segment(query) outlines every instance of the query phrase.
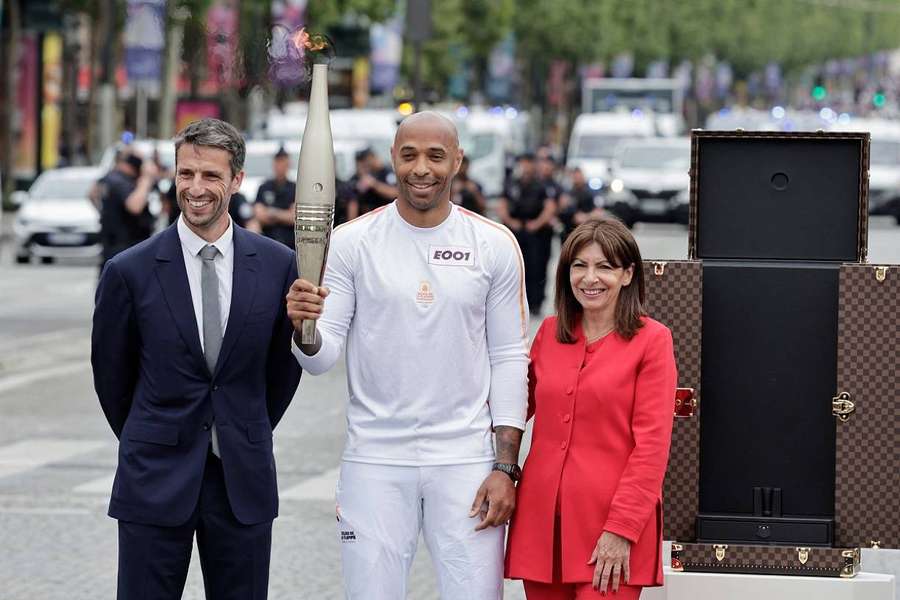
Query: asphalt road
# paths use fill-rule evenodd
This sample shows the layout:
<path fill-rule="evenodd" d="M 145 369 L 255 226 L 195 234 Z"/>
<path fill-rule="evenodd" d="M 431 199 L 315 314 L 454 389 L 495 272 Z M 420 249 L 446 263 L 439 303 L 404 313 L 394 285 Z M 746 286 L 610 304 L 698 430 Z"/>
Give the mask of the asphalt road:
<path fill-rule="evenodd" d="M 0 250 L 0 524 L 0 600 L 66 600 L 114 598 L 116 574 L 116 523 L 105 515 L 116 457 L 116 442 L 103 417 L 92 389 L 89 361 L 90 320 L 97 267 L 77 264 L 13 266 L 8 246 Z M 273 600 L 304 598 L 341 599 L 339 548 L 334 532 L 333 493 L 345 425 L 346 378 L 342 364 L 323 377 L 304 376 L 292 405 L 275 435 L 282 508 L 274 527 L 270 595 Z M 637 225 L 636 234 L 645 258 L 674 259 L 687 257 L 686 229 L 667 225 Z M 870 263 L 900 263 L 900 228 L 887 219 L 872 221 L 870 237 Z M 429 600 L 437 597 L 425 543 L 421 543 L 410 582 L 409 598 Z M 194 559 L 184 598 L 203 598 L 199 562 Z M 524 598 L 519 583 L 507 582 L 507 598 Z"/>

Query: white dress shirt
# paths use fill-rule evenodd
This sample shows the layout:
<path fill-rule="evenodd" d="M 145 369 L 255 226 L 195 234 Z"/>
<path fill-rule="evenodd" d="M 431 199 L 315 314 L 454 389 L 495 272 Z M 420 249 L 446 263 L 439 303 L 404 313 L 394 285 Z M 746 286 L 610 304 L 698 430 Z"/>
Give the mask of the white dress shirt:
<path fill-rule="evenodd" d="M 231 301 L 234 257 L 233 248 L 233 227 L 229 217 L 229 226 L 219 239 L 210 243 L 201 238 L 189 228 L 181 214 L 177 222 L 177 229 L 182 249 L 194 311 L 198 328 L 201 349 L 205 351 L 203 336 L 203 314 L 201 281 L 202 259 L 199 255 L 200 250 L 208 244 L 215 246 L 219 252 L 214 261 L 218 280 L 220 315 L 223 334 L 226 329 Z"/>

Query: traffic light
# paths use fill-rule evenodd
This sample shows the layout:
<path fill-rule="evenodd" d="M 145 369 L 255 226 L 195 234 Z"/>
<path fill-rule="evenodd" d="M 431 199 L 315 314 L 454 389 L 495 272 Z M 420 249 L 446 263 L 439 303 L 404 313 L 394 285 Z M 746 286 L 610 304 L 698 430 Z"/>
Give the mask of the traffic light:
<path fill-rule="evenodd" d="M 822 85 L 817 85 L 813 87 L 811 94 L 812 98 L 817 101 L 823 101 L 827 96 L 827 92 L 826 88 Z"/>
<path fill-rule="evenodd" d="M 886 98 L 883 91 L 879 90 L 874 95 L 872 101 L 873 105 L 877 108 L 880 108 L 884 106 L 886 102 Z"/>

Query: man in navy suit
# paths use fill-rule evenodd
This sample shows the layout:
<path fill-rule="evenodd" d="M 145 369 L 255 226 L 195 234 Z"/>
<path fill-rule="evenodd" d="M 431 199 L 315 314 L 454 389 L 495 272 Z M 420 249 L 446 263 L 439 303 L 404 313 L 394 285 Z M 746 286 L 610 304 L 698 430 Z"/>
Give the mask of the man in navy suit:
<path fill-rule="evenodd" d="M 108 421 L 119 442 L 119 460 L 108 513 L 119 521 L 118 599 L 180 599 L 196 534 L 207 599 L 265 599 L 267 594 L 272 521 L 277 516 L 278 500 L 271 434 L 295 393 L 302 372 L 291 353 L 292 325 L 286 314 L 286 295 L 297 274 L 294 254 L 288 247 L 233 225 L 228 213 L 229 198 L 241 187 L 245 146 L 242 137 L 230 124 L 211 118 L 190 125 L 176 136 L 176 194 L 183 216 L 166 230 L 112 258 L 104 268 L 95 298 L 91 356 L 96 393 Z"/>

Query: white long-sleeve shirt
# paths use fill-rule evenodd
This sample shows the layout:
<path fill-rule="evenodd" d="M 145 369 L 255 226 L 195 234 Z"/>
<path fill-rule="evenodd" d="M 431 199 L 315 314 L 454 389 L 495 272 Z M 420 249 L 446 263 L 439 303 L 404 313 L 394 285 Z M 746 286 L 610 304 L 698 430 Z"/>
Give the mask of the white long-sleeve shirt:
<path fill-rule="evenodd" d="M 434 228 L 415 228 L 400 216 L 395 202 L 339 227 L 333 232 L 323 284 L 330 289 L 318 327 L 323 343 L 316 354 L 308 357 L 294 344 L 292 349 L 303 369 L 314 376 L 329 370 L 339 359 L 345 340 L 349 395 L 347 436 L 343 460 L 355 462 L 417 466 L 473 463 L 494 460 L 491 425 L 524 428 L 527 405 L 527 304 L 524 292 L 524 269 L 519 246 L 508 229 L 453 204 L 448 218 Z"/>

